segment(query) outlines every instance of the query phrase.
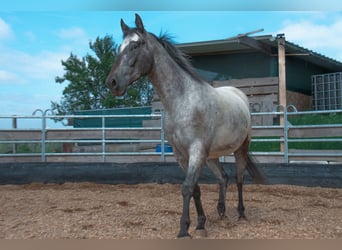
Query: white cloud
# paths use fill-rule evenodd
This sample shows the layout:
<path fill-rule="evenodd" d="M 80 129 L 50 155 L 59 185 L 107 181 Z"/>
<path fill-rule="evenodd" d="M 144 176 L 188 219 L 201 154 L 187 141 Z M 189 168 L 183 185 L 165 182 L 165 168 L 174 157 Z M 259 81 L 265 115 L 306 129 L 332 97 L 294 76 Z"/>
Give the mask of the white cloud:
<path fill-rule="evenodd" d="M 61 92 L 58 88 L 58 85 L 54 86 L 50 84 L 45 84 L 50 86 L 51 92 L 57 92 L 57 94 L 50 93 L 41 89 L 45 87 L 39 86 L 27 89 L 23 88 L 19 88 L 15 91 L 0 91 L 0 107 L 5 107 L 0 112 L 1 115 L 30 115 L 35 110 L 39 108 L 43 110 L 51 108 L 51 101 L 58 101 L 61 97 Z M 19 123 L 19 127 L 27 121 L 21 119 Z M 2 123 L 0 122 L 0 128 Z"/>
<path fill-rule="evenodd" d="M 55 83 L 55 77 L 64 75 L 64 70 L 61 61 L 66 59 L 70 56 L 70 52 L 80 52 L 84 54 L 84 48 L 88 48 L 88 38 L 86 32 L 79 28 L 72 28 L 70 29 L 61 29 L 54 38 L 58 37 L 63 40 L 59 45 L 52 49 L 49 47 L 34 49 L 16 48 L 10 44 L 0 44 L 0 84 L 1 88 L 0 95 L 0 107 L 7 107 L 6 110 L 0 111 L 1 114 L 29 114 L 37 108 L 45 109 L 50 107 L 52 101 L 56 101 L 60 100 L 65 85 Z M 11 38 L 15 38 L 14 33 L 8 25 L 0 19 L 0 41 Z M 26 31 L 21 34 L 30 41 L 38 42 L 44 45 L 45 40 L 40 40 L 33 31 Z"/>
<path fill-rule="evenodd" d="M 36 55 L 23 54 L 21 58 L 18 62 L 21 66 L 21 71 L 31 78 L 36 79 L 45 79 L 49 80 L 54 81 L 54 77 L 62 73 L 62 69 L 61 60 L 65 60 L 69 55 L 63 52 L 58 52 L 44 51 Z"/>
<path fill-rule="evenodd" d="M 72 52 L 75 54 L 82 56 L 85 54 L 86 49 L 88 49 L 90 39 L 87 34 L 86 31 L 79 27 L 73 27 L 69 28 L 65 28 L 61 29 L 55 33 L 57 37 L 63 40 L 62 44 L 59 47 L 65 51 Z"/>
<path fill-rule="evenodd" d="M 13 33 L 11 28 L 9 24 L 7 24 L 4 20 L 0 18 L 0 40 L 5 40 L 13 37 Z"/>
<path fill-rule="evenodd" d="M 0 48 L 0 84 L 1 88 L 0 95 L 0 107 L 6 107 L 5 110 L 0 111 L 0 114 L 31 114 L 33 110 L 38 108 L 45 109 L 50 107 L 51 101 L 56 101 L 60 100 L 64 86 L 60 84 L 55 83 L 55 77 L 63 74 L 63 68 L 60 61 L 68 58 L 69 54 L 63 51 L 43 51 L 36 54 L 30 54 L 26 52 L 7 48 L 6 49 Z"/>
<path fill-rule="evenodd" d="M 285 33 L 286 39 L 299 45 L 309 49 L 323 54 L 329 57 L 342 61 L 342 17 L 338 17 L 331 20 L 327 17 L 320 16 L 322 17 L 315 19 L 304 19 L 297 21 L 288 20 L 283 23 L 283 27 L 276 33 Z"/>
<path fill-rule="evenodd" d="M 44 24 L 40 29 L 34 26 L 18 25 L 23 23 L 20 19 L 16 19 L 12 26 L 0 17 L 0 107 L 6 107 L 6 110 L 0 111 L 0 114 L 30 114 L 35 108 L 50 108 L 50 101 L 58 101 L 61 97 L 65 85 L 55 83 L 55 77 L 64 75 L 64 71 L 61 62 L 69 57 L 71 52 L 75 53 L 80 56 L 84 55 L 89 47 L 89 38 L 85 30 L 79 27 L 64 28 L 57 30 L 46 29 Z"/>
<path fill-rule="evenodd" d="M 87 38 L 87 34 L 86 33 L 82 28 L 76 27 L 73 27 L 69 28 L 64 28 L 60 30 L 57 32 L 57 36 L 62 39 L 82 39 Z"/>
<path fill-rule="evenodd" d="M 0 49 L 0 69 L 1 67 L 0 76 L 0 82 L 3 82 L 7 79 L 15 80 L 18 82 L 13 82 L 13 84 L 24 83 L 28 83 L 35 80 L 39 79 L 43 79 L 54 83 L 54 77 L 63 73 L 63 69 L 61 64 L 61 60 L 66 60 L 69 55 L 67 52 L 61 51 L 43 51 L 37 54 L 29 54 L 22 51 L 7 49 Z"/>
<path fill-rule="evenodd" d="M 0 70 L 0 84 L 2 83 L 6 83 L 15 81 L 17 80 L 17 76 L 14 74 L 8 71 L 4 70 Z"/>

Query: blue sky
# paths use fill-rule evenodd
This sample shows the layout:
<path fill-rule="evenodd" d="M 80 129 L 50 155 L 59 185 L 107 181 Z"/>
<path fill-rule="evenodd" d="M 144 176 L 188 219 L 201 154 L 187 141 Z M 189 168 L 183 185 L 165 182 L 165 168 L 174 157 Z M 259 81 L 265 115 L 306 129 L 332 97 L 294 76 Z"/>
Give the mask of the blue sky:
<path fill-rule="evenodd" d="M 335 59 L 342 61 L 342 14 L 341 1 L 324 2 L 306 1 L 307 5 L 302 4 L 302 1 L 287 1 L 287 6 L 270 4 L 266 5 L 271 1 L 241 1 L 231 2 L 216 0 L 210 1 L 211 5 L 203 5 L 201 1 L 190 1 L 179 5 L 182 1 L 167 2 L 154 0 L 137 1 L 139 5 L 131 5 L 132 0 L 124 1 L 111 1 L 103 0 L 93 1 L 85 0 L 67 1 L 61 0 L 56 4 L 45 5 L 45 1 L 20 1 L 21 5 L 16 5 L 17 0 L 13 0 L 0 6 L 0 115 L 30 115 L 36 108 L 46 109 L 50 107 L 50 101 L 59 101 L 66 85 L 57 84 L 54 80 L 56 76 L 62 76 L 63 72 L 61 61 L 67 59 L 71 52 L 81 57 L 90 52 L 89 42 L 108 34 L 113 36 L 117 43 L 121 42 L 120 18 L 124 19 L 128 25 L 134 25 L 134 13 L 138 12 L 141 16 L 148 31 L 158 34 L 162 31 L 166 31 L 172 34 L 176 43 L 222 39 L 262 28 L 265 31 L 255 35 L 285 33 L 286 39 L 290 41 Z"/>

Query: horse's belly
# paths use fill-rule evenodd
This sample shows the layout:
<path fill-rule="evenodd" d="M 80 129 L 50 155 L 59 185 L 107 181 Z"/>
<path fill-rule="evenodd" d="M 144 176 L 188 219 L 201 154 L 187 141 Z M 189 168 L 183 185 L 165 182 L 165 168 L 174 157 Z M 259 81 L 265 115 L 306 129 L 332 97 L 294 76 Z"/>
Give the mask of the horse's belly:
<path fill-rule="evenodd" d="M 226 156 L 231 154 L 232 152 L 233 154 L 233 150 L 223 150 L 225 151 L 220 151 L 210 152 L 208 156 L 208 159 L 216 159 L 222 156 Z"/>
<path fill-rule="evenodd" d="M 239 144 L 228 145 L 224 145 L 221 147 L 212 147 L 210 151 L 209 152 L 208 158 L 217 158 L 224 155 L 228 155 L 234 152 L 239 148 L 242 143 L 237 143 Z"/>
<path fill-rule="evenodd" d="M 215 135 L 210 148 L 209 153 L 209 158 L 216 158 L 223 155 L 228 155 L 236 151 L 242 144 L 245 140 L 248 135 L 248 129 L 241 127 L 240 127 L 233 130 L 229 130 L 221 131 L 221 134 L 220 131 Z"/>

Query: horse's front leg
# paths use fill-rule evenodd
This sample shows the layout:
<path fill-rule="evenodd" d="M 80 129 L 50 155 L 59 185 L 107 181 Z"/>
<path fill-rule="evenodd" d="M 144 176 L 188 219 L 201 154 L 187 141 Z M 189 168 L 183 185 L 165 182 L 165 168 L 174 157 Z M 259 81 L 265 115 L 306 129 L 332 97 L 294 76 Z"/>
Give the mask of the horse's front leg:
<path fill-rule="evenodd" d="M 207 236 L 207 233 L 205 229 L 206 216 L 205 215 L 201 200 L 201 192 L 198 184 L 197 182 L 194 188 L 193 196 L 197 213 L 197 222 L 196 231 L 198 236 L 205 237 Z"/>
<path fill-rule="evenodd" d="M 178 234 L 178 238 L 187 237 L 191 237 L 191 236 L 188 232 L 188 231 L 190 224 L 190 217 L 189 210 L 190 200 L 192 196 L 194 188 L 195 187 L 189 183 L 191 182 L 185 181 L 184 180 L 182 188 L 183 204 L 183 208 L 182 215 L 180 221 L 180 230 Z"/>
<path fill-rule="evenodd" d="M 205 161 L 205 158 L 202 150 L 198 147 L 193 147 L 193 152 L 194 153 L 190 154 L 189 164 L 186 177 L 182 187 L 183 205 L 183 209 L 181 218 L 180 223 L 180 231 L 177 237 L 191 237 L 188 231 L 190 224 L 190 213 L 189 209 L 191 197 L 194 197 L 196 207 L 198 215 L 198 224 L 196 229 L 204 230 L 204 226 L 206 218 L 205 217 L 200 198 L 200 189 L 197 183 L 201 169 L 202 169 Z"/>

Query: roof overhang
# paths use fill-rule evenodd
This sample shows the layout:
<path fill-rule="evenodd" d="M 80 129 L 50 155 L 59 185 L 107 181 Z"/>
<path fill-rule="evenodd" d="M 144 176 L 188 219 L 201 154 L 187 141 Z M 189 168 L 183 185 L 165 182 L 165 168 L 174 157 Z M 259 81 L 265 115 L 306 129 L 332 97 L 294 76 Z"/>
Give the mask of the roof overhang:
<path fill-rule="evenodd" d="M 227 54 L 246 53 L 261 52 L 271 56 L 278 56 L 278 44 L 277 37 L 270 35 L 264 35 L 262 36 L 255 36 L 251 37 L 247 36 L 238 36 L 229 39 L 206 41 L 187 43 L 177 44 L 176 46 L 189 55 L 194 57 L 198 56 L 213 55 Z M 293 56 L 324 68 L 333 72 L 342 71 L 342 63 L 338 61 L 315 52 L 285 40 L 285 46 L 286 56 Z"/>

